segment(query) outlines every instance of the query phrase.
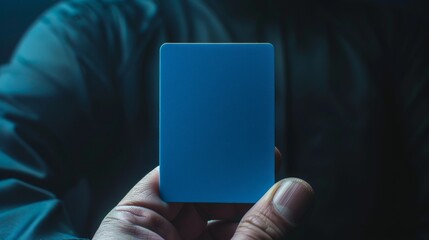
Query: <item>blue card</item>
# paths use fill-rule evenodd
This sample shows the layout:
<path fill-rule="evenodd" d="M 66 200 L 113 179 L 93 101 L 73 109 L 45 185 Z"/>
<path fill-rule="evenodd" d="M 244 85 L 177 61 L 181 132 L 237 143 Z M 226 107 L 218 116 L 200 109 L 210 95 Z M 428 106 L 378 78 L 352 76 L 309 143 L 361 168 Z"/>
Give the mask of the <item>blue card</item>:
<path fill-rule="evenodd" d="M 264 43 L 246 44 L 228 44 L 166 43 L 160 47 L 160 95 L 159 130 L 160 192 L 163 199 L 168 202 L 205 202 L 228 203 L 254 203 L 274 184 L 274 121 L 275 117 L 274 102 L 274 50 L 272 45 Z"/>

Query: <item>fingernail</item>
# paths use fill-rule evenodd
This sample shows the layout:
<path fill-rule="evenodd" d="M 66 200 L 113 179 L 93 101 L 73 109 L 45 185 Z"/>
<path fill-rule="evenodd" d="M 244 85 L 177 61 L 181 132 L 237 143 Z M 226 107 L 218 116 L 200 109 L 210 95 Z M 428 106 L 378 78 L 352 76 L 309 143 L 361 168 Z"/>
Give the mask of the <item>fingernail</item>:
<path fill-rule="evenodd" d="M 309 184 L 304 181 L 300 179 L 290 178 L 285 180 L 277 190 L 273 198 L 273 205 L 278 214 L 286 220 L 290 225 L 295 226 L 296 224 L 301 218 L 305 211 L 307 206 L 311 201 L 313 197 L 313 190 Z"/>

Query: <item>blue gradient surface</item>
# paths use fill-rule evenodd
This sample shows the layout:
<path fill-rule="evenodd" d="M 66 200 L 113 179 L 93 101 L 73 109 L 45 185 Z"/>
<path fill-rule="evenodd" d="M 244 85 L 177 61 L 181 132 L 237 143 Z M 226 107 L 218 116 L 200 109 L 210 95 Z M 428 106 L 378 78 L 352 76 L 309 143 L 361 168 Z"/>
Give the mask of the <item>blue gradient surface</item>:
<path fill-rule="evenodd" d="M 160 50 L 160 169 L 161 173 L 160 188 L 162 198 L 169 202 L 225 202 L 234 203 L 256 202 L 274 182 L 274 52 L 272 44 L 164 44 Z"/>

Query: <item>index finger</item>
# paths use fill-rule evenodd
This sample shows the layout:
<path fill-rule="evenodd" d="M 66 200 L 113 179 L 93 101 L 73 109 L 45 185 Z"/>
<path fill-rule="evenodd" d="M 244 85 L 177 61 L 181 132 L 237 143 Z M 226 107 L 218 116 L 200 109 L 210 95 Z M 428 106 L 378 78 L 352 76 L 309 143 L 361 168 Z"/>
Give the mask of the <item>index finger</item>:
<path fill-rule="evenodd" d="M 184 203 L 168 203 L 162 200 L 160 196 L 159 187 L 159 166 L 150 172 L 135 185 L 120 202 L 117 206 L 137 206 L 145 208 L 152 210 L 156 212 L 165 218 L 170 221 L 176 217 L 180 211 Z"/>

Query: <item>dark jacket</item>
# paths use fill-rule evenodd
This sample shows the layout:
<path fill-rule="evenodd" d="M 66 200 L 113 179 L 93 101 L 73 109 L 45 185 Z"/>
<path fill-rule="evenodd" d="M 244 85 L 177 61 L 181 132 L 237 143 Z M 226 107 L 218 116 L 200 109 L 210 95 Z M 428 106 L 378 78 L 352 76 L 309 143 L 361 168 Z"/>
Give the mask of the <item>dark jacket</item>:
<path fill-rule="evenodd" d="M 165 42 L 270 42 L 275 46 L 276 55 L 276 144 L 284 156 L 283 172 L 279 176 L 296 176 L 306 180 L 315 188 L 316 200 L 311 212 L 290 239 L 429 239 L 429 36 L 427 16 L 409 8 L 384 7 L 374 4 L 319 1 L 134 0 L 74 0 L 59 4 L 42 16 L 26 35 L 11 61 L 0 73 L 0 238 L 58 239 L 76 236 L 90 237 L 106 214 L 140 178 L 158 164 L 158 62 L 159 46 Z"/>

